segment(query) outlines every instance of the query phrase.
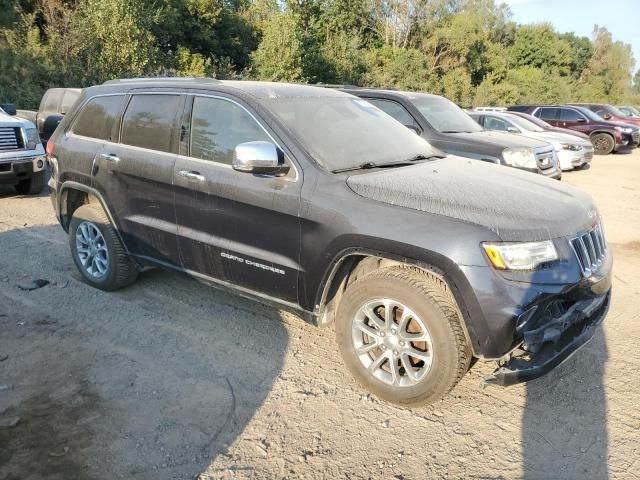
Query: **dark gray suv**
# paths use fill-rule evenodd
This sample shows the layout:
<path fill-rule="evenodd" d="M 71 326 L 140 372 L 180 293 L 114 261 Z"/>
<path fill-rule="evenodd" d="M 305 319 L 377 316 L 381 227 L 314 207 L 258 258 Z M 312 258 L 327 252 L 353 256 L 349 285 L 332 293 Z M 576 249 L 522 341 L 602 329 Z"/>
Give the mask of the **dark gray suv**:
<path fill-rule="evenodd" d="M 53 171 L 49 186 L 55 213 L 68 234 L 72 258 L 87 284 L 111 291 L 132 283 L 140 272 L 152 267 L 170 268 L 271 305 L 291 310 L 317 325 L 335 324 L 336 337 L 344 361 L 355 377 L 377 396 L 404 405 L 423 405 L 444 396 L 468 370 L 473 357 L 501 362 L 485 382 L 505 385 L 528 380 L 546 373 L 589 340 L 607 312 L 610 300 L 612 257 L 605 240 L 598 211 L 587 194 L 538 175 L 457 157 L 436 155 L 427 142 L 366 101 L 339 91 L 299 85 L 205 80 L 153 79 L 111 82 L 87 89 L 54 133 L 47 153 Z"/>

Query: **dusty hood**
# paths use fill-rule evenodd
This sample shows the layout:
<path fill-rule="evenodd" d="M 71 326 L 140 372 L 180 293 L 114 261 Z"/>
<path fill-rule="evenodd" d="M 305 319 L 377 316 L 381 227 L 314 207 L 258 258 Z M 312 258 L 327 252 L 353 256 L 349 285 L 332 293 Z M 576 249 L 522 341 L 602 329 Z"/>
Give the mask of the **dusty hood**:
<path fill-rule="evenodd" d="M 590 228 L 597 219 L 597 212 L 592 200 L 588 194 L 555 180 L 511 168 L 458 157 L 449 157 L 412 166 L 351 175 L 346 182 L 354 192 L 364 197 L 391 204 L 457 219 L 489 228 L 505 241 L 532 241 L 573 235 L 577 232 Z"/>

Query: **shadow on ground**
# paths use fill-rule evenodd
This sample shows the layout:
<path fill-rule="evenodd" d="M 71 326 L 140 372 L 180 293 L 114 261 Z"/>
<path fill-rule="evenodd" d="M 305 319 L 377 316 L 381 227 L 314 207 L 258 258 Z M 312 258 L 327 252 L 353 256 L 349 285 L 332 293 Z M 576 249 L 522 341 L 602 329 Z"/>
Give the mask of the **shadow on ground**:
<path fill-rule="evenodd" d="M 21 418 L 16 427 L 0 430 L 0 479 L 48 479 L 193 479 L 228 448 L 265 400 L 282 369 L 289 336 L 278 312 L 217 291 L 180 275 L 158 271 L 146 272 L 135 285 L 119 292 L 108 293 L 95 290 L 81 282 L 70 258 L 65 233 L 56 225 L 18 228 L 0 233 L 0 251 L 11 251 L 13 255 L 0 257 L 0 355 L 9 355 L 0 365 L 0 384 L 10 384 L 10 390 L 0 391 L 0 419 Z M 22 291 L 17 285 L 39 278 L 52 282 L 35 291 Z"/>
<path fill-rule="evenodd" d="M 607 403 L 603 381 L 605 366 L 608 357 L 605 337 L 601 328 L 588 345 L 579 350 L 573 357 L 546 376 L 528 383 L 526 387 L 526 401 L 522 424 L 523 477 L 528 480 L 557 479 L 585 479 L 596 480 L 608 478 Z"/>

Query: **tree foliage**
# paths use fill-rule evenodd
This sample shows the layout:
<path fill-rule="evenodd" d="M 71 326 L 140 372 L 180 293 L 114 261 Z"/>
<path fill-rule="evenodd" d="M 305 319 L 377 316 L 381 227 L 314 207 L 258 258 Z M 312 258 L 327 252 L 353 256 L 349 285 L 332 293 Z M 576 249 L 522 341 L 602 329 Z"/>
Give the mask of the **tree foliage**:
<path fill-rule="evenodd" d="M 516 25 L 506 4 L 495 0 L 0 0 L 0 101 L 13 101 L 24 107 L 35 107 L 45 89 L 55 86 L 88 86 L 111 78 L 153 75 L 186 75 L 302 82 L 341 83 L 424 91 L 442 94 L 464 106 L 484 104 L 503 105 L 518 102 L 565 102 L 570 100 L 624 102 L 638 101 L 640 94 L 640 72 L 632 76 L 635 65 L 630 46 L 614 40 L 606 28 L 595 26 L 592 38 L 557 32 L 550 24 Z"/>

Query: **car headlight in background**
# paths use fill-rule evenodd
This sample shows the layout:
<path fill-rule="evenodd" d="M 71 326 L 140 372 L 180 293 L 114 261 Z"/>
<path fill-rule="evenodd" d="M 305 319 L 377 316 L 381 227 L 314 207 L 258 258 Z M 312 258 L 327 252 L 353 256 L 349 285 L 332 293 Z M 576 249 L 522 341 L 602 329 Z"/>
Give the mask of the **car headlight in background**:
<path fill-rule="evenodd" d="M 554 245 L 550 239 L 546 241 L 519 243 L 483 243 L 482 246 L 491 263 L 496 269 L 507 270 L 533 270 L 542 264 L 553 261 L 558 259 L 558 255 Z"/>
<path fill-rule="evenodd" d="M 26 144 L 27 150 L 34 150 L 40 142 L 39 135 L 37 129 L 33 128 L 25 128 Z"/>
<path fill-rule="evenodd" d="M 535 155 L 532 150 L 525 148 L 508 148 L 503 151 L 503 158 L 506 164 L 513 167 L 535 169 L 537 166 Z"/>
<path fill-rule="evenodd" d="M 581 149 L 582 148 L 578 145 L 574 144 L 562 144 L 562 148 L 563 150 L 576 151 L 580 151 Z"/>

